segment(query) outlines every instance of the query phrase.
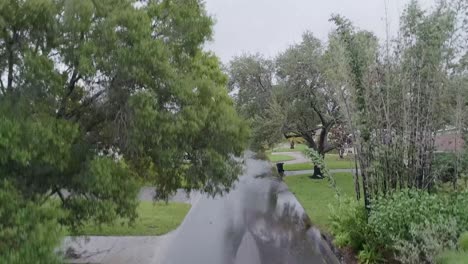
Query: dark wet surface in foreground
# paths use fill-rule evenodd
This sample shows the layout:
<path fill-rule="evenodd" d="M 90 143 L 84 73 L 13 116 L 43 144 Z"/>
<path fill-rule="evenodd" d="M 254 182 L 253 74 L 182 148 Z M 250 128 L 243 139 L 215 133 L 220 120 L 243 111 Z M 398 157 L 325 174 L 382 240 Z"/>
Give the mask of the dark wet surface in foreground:
<path fill-rule="evenodd" d="M 192 263 L 199 264 L 237 264 L 316 263 L 338 263 L 326 244 L 321 240 L 320 235 L 316 229 L 308 227 L 308 222 L 302 208 L 284 184 L 271 176 L 271 168 L 268 162 L 247 159 L 246 164 L 246 169 L 233 191 L 222 197 L 210 198 L 202 195 L 199 201 L 195 202 L 190 212 L 171 243 L 164 262 L 168 264 L 187 264 Z"/>

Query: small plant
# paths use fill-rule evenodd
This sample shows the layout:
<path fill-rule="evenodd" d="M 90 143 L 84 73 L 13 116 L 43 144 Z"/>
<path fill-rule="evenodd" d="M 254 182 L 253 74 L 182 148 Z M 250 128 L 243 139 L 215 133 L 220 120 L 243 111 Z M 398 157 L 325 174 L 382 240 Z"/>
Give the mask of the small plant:
<path fill-rule="evenodd" d="M 373 247 L 371 247 L 366 244 L 363 249 L 363 250 L 360 251 L 358 255 L 358 260 L 360 264 L 369 264 L 380 263 L 384 262 L 384 258 L 380 255 L 380 253 L 376 251 Z"/>
<path fill-rule="evenodd" d="M 331 231 L 335 238 L 336 245 L 341 247 L 350 246 L 357 251 L 362 249 L 367 239 L 367 218 L 364 206 L 355 201 L 350 198 L 339 198 L 338 206 L 331 206 L 330 227 Z"/>

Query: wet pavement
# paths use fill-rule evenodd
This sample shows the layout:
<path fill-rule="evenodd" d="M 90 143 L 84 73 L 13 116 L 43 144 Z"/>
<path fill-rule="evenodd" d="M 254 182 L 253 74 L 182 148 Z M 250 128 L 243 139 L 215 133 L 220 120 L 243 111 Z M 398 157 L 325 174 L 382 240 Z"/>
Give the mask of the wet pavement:
<path fill-rule="evenodd" d="M 156 263 L 173 264 L 190 264 L 194 263 L 213 264 L 241 264 L 318 263 L 339 263 L 328 246 L 322 239 L 318 230 L 310 226 L 310 222 L 302 207 L 284 184 L 272 175 L 270 162 L 246 159 L 245 163 L 246 167 L 244 174 L 236 184 L 235 188 L 227 195 L 215 197 L 199 196 L 183 223 L 174 234 L 162 259 Z"/>

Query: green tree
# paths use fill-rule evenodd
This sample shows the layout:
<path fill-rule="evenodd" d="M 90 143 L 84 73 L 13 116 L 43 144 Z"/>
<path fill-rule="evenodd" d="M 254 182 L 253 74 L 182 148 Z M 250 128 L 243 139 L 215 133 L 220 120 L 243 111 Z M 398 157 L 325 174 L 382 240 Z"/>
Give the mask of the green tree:
<path fill-rule="evenodd" d="M 272 99 L 273 93 L 273 80 L 275 71 L 274 62 L 265 58 L 259 54 L 253 55 L 243 55 L 235 58 L 228 64 L 229 86 L 230 90 L 235 96 L 237 108 L 240 114 L 247 118 L 251 119 L 257 115 L 264 113 Z"/>
<path fill-rule="evenodd" d="M 339 108 L 333 96 L 333 92 L 326 83 L 322 71 L 324 50 L 320 41 L 313 36 L 311 32 L 306 32 L 299 44 L 293 45 L 284 52 L 278 55 L 274 61 L 265 59 L 260 55 L 245 55 L 234 59 L 228 66 L 231 91 L 235 92 L 237 108 L 241 114 L 250 119 L 253 132 L 251 141 L 254 148 L 267 148 L 278 142 L 283 138 L 303 138 L 310 147 L 316 150 L 322 155 L 339 146 L 334 142 L 330 142 L 328 138 L 333 126 L 341 120 Z"/>
<path fill-rule="evenodd" d="M 242 153 L 248 134 L 247 127 L 236 113 L 227 89 L 227 77 L 222 73 L 218 59 L 213 55 L 202 50 L 203 44 L 211 37 L 213 21 L 206 13 L 202 1 L 163 0 L 159 1 L 95 0 L 1 0 L 0 5 L 0 57 L 0 88 L 0 179 L 7 179 L 27 201 L 38 203 L 47 197 L 60 197 L 62 207 L 67 213 L 60 217 L 61 223 L 77 228 L 85 221 L 108 222 L 119 216 L 134 219 L 137 193 L 137 178 L 143 178 L 155 184 L 159 198 L 166 198 L 178 188 L 197 189 L 213 194 L 228 191 L 240 172 L 240 165 L 233 157 Z"/>
<path fill-rule="evenodd" d="M 339 108 L 333 96 L 333 92 L 325 81 L 323 73 L 322 63 L 324 50 L 320 41 L 313 36 L 310 32 L 306 32 L 303 36 L 301 43 L 292 46 L 277 57 L 276 62 L 277 67 L 278 91 L 279 96 L 282 100 L 282 104 L 286 113 L 285 123 L 282 124 L 282 130 L 286 137 L 300 137 L 304 138 L 309 146 L 317 151 L 322 155 L 336 148 L 338 146 L 329 143 L 328 137 L 332 128 L 340 120 L 340 113 Z"/>

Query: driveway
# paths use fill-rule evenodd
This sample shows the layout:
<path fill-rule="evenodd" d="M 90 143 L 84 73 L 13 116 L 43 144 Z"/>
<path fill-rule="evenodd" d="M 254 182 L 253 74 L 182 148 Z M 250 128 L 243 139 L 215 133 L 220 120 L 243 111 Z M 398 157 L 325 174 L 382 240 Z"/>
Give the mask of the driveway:
<path fill-rule="evenodd" d="M 302 207 L 288 189 L 286 185 L 271 175 L 271 166 L 269 162 L 250 159 L 246 159 L 246 168 L 244 174 L 230 193 L 223 196 L 213 197 L 202 196 L 192 209 L 174 236 L 162 263 L 173 264 L 190 264 L 194 263 L 213 264 L 245 264 L 314 263 L 338 263 L 327 244 L 323 241 L 318 230 L 310 226 L 310 222 Z"/>

